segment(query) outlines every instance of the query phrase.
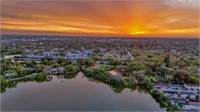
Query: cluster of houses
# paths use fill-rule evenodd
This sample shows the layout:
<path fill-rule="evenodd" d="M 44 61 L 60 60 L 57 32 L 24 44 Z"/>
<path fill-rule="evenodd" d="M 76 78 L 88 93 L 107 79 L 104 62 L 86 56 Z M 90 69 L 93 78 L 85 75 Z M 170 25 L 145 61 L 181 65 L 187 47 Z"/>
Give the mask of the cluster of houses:
<path fill-rule="evenodd" d="M 71 52 L 70 51 L 66 53 L 66 54 L 62 56 L 61 54 L 60 56 L 58 52 L 44 52 L 36 54 L 28 54 L 24 56 L 20 55 L 7 56 L 6 58 L 8 58 L 14 60 L 20 61 L 21 59 L 21 61 L 24 60 L 31 60 L 40 61 L 44 58 L 47 57 L 51 57 L 55 60 L 57 60 L 59 58 L 63 58 L 68 60 L 72 60 L 85 59 L 89 57 L 94 51 L 89 49 L 90 50 L 83 50 L 79 51 Z"/>
<path fill-rule="evenodd" d="M 196 84 L 186 84 L 182 85 L 176 84 L 165 84 L 159 83 L 161 84 L 156 84 L 155 87 L 162 91 L 165 95 L 166 96 L 169 98 L 172 103 L 173 104 L 177 107 L 179 108 L 177 104 L 180 103 L 182 105 L 182 109 L 188 111 L 200 111 L 200 106 L 199 106 L 200 104 L 199 99 L 200 85 Z"/>
<path fill-rule="evenodd" d="M 46 72 L 44 73 L 53 75 L 56 74 L 63 74 L 64 72 L 64 67 L 58 67 L 54 68 L 49 68 L 44 71 Z"/>
<path fill-rule="evenodd" d="M 6 58 L 10 58 L 14 60 L 19 61 L 31 60 L 40 61 L 44 58 L 46 57 L 50 57 L 54 59 L 55 60 L 57 60 L 59 58 L 63 58 L 67 60 L 72 60 L 85 59 L 92 55 L 94 52 L 94 50 L 92 49 L 87 49 L 81 48 L 83 49 L 72 51 L 74 50 L 66 52 L 66 54 L 62 54 L 61 56 L 60 52 L 54 52 L 52 51 L 48 52 L 44 52 L 35 54 L 31 53 L 33 54 L 28 54 L 24 56 L 20 55 L 9 57 Z M 128 50 L 124 50 L 123 49 L 119 50 L 112 50 L 108 52 L 103 51 L 101 52 L 104 52 L 104 56 L 109 57 L 117 57 L 118 60 L 122 61 L 129 60 L 133 60 L 134 58 Z M 109 64 L 109 61 L 98 61 L 95 63 L 100 64 Z"/>
<path fill-rule="evenodd" d="M 105 56 L 112 57 L 117 57 L 118 60 L 122 61 L 129 60 L 133 60 L 134 58 L 128 50 L 122 50 L 124 49 L 120 50 L 111 50 L 110 52 L 106 52 L 105 55 Z"/>
<path fill-rule="evenodd" d="M 54 52 L 44 52 L 40 54 L 27 54 L 24 59 L 29 60 L 37 60 L 35 61 L 39 60 L 38 61 L 45 57 L 52 56 L 53 56 Z"/>
<path fill-rule="evenodd" d="M 35 54 L 29 54 L 25 56 L 29 59 L 41 60 L 42 58 L 52 56 L 53 59 L 55 60 L 59 58 L 63 58 L 68 60 L 72 60 L 85 59 L 89 57 L 93 52 L 93 50 L 84 50 L 82 51 L 70 52 L 70 51 L 65 54 L 65 56 L 57 56 L 56 53 L 52 52 L 44 52 L 41 54 L 33 55 Z"/>
<path fill-rule="evenodd" d="M 72 60 L 85 59 L 89 57 L 94 51 L 92 50 L 85 50 L 81 51 L 82 52 L 78 51 L 73 53 L 71 52 L 67 52 L 65 56 L 65 59 Z"/>

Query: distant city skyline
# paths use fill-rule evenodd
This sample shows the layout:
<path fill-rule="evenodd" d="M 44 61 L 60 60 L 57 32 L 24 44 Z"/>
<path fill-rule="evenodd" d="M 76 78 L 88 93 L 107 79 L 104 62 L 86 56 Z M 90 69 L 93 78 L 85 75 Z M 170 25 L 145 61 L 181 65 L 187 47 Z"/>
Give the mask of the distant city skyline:
<path fill-rule="evenodd" d="M 31 0 L 1 0 L 1 30 L 2 34 L 34 35 L 55 35 L 66 36 L 70 35 L 74 36 L 78 36 L 82 35 L 87 36 L 125 36 L 148 37 L 199 37 L 200 34 L 199 19 L 200 0 L 123 0 L 109 0 L 105 1 L 95 0 L 64 1 L 48 0 L 39 0 L 35 1 Z"/>

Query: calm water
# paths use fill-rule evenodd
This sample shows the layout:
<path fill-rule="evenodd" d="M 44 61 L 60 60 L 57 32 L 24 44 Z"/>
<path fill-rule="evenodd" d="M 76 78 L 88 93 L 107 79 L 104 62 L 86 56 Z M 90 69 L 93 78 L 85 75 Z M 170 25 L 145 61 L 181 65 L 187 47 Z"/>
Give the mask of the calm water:
<path fill-rule="evenodd" d="M 54 111 L 63 110 L 87 110 L 85 111 L 94 110 L 113 110 L 111 111 L 118 110 L 123 111 L 127 110 L 132 111 L 151 111 L 161 111 L 158 103 L 156 103 L 154 99 L 147 93 L 139 92 L 136 90 L 132 91 L 132 93 L 130 89 L 125 89 L 120 93 L 116 93 L 107 85 L 102 83 L 98 83 L 91 81 L 87 78 L 82 78 L 82 73 L 79 73 L 74 79 L 70 79 L 58 78 L 54 75 L 52 81 L 45 82 L 41 83 L 33 82 L 28 82 L 24 83 L 22 82 L 17 84 L 17 87 L 9 89 L 7 89 L 5 93 L 1 94 L 1 109 L 9 111 L 34 111 L 41 110 L 46 111 L 50 110 Z"/>

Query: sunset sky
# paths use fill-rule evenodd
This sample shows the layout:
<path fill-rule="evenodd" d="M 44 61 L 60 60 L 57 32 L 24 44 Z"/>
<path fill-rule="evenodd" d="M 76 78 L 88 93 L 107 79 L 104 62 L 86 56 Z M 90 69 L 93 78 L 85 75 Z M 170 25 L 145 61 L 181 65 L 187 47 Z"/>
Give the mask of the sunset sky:
<path fill-rule="evenodd" d="M 115 0 L 102 0 L 104 1 L 96 0 L 80 0 L 76 1 L 58 0 L 1 0 L 1 26 L 2 34 L 24 34 L 37 35 L 41 34 L 50 35 L 94 35 L 105 36 L 109 35 L 114 36 L 138 36 L 171 37 L 198 37 L 200 33 L 199 20 L 200 0 Z"/>

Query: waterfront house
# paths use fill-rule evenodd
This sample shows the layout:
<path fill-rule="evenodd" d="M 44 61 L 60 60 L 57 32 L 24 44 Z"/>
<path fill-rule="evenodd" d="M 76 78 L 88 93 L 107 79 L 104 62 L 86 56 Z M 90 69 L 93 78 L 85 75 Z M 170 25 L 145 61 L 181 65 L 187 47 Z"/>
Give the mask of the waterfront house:
<path fill-rule="evenodd" d="M 200 106 L 187 105 L 183 105 L 183 108 L 181 109 L 188 111 L 188 110 L 191 111 L 200 111 Z"/>
<path fill-rule="evenodd" d="M 10 73 L 12 72 L 8 73 L 5 73 L 3 76 L 7 78 L 17 75 L 16 73 Z"/>
<path fill-rule="evenodd" d="M 179 94 L 176 90 L 168 89 L 166 89 L 162 88 L 161 90 L 165 93 L 175 94 Z"/>
<path fill-rule="evenodd" d="M 183 104 L 187 104 L 187 100 L 185 98 L 179 97 L 170 97 L 168 98 L 172 101 L 170 102 L 176 103 L 174 102 L 179 102 Z"/>
<path fill-rule="evenodd" d="M 179 89 L 183 89 L 183 86 L 179 84 L 169 84 L 168 86 L 169 88 L 178 90 Z"/>
<path fill-rule="evenodd" d="M 160 89 L 161 88 L 168 88 L 168 84 L 158 83 L 159 84 L 155 84 L 155 87 Z"/>
<path fill-rule="evenodd" d="M 188 89 L 200 89 L 200 85 L 196 84 L 184 84 L 184 87 Z"/>

